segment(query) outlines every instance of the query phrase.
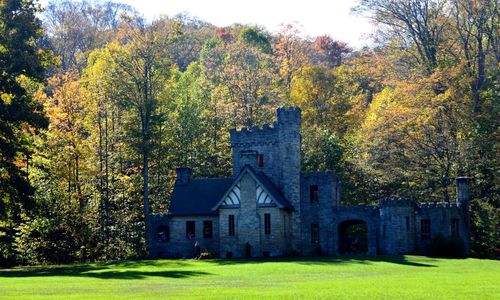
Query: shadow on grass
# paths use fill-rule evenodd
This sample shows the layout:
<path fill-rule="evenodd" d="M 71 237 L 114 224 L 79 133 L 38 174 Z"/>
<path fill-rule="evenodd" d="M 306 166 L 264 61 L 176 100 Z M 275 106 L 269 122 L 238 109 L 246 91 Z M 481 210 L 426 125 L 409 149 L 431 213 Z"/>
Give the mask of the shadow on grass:
<path fill-rule="evenodd" d="M 437 265 L 431 263 L 436 260 L 427 257 L 423 257 L 418 261 L 409 260 L 406 256 L 386 256 L 382 255 L 376 256 L 363 256 L 354 255 L 350 256 L 328 257 L 303 258 L 301 257 L 285 258 L 272 258 L 263 259 L 259 258 L 251 259 L 236 259 L 214 260 L 212 262 L 217 264 L 224 265 L 247 264 L 254 264 L 276 262 L 284 262 L 308 265 L 326 265 L 333 264 L 331 265 L 365 264 L 372 264 L 378 262 L 383 262 L 418 267 L 437 267 Z"/>
<path fill-rule="evenodd" d="M 40 277 L 61 276 L 84 277 L 104 279 L 142 279 L 148 277 L 180 278 L 184 278 L 204 275 L 208 275 L 211 273 L 197 271 L 181 270 L 144 271 L 136 270 L 127 270 L 111 269 L 105 265 L 74 265 L 76 266 L 53 267 L 38 267 L 18 269 L 0 270 L 0 277 Z"/>

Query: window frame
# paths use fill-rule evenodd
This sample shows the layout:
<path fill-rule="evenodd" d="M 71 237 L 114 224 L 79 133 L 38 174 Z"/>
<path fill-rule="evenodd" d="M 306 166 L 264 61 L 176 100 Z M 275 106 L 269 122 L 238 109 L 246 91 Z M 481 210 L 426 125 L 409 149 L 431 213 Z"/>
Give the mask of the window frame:
<path fill-rule="evenodd" d="M 310 203 L 313 204 L 318 204 L 319 202 L 319 186 L 315 184 L 309 186 L 310 196 Z"/>
<path fill-rule="evenodd" d="M 317 245 L 320 243 L 319 224 L 317 223 L 312 223 L 311 226 L 311 244 Z"/>
<path fill-rule="evenodd" d="M 455 238 L 459 238 L 460 236 L 460 219 L 458 218 L 452 218 L 450 224 L 450 236 Z"/>
<path fill-rule="evenodd" d="M 265 213 L 264 216 L 264 234 L 266 235 L 270 235 L 271 233 L 271 214 L 269 213 Z"/>
<path fill-rule="evenodd" d="M 260 153 L 259 155 L 258 153 L 258 166 L 259 168 L 263 168 L 265 165 L 264 154 Z"/>
<path fill-rule="evenodd" d="M 421 222 L 420 234 L 421 232 L 421 240 L 427 241 L 431 240 L 432 234 L 431 224 L 431 220 L 428 218 L 424 219 L 421 219 L 420 224 Z"/>
<path fill-rule="evenodd" d="M 228 214 L 228 236 L 235 236 L 235 215 L 230 214 L 229 216 Z"/>
<path fill-rule="evenodd" d="M 212 238 L 213 238 L 213 224 L 212 220 L 204 220 L 203 223 L 203 238 L 207 239 Z"/>
<path fill-rule="evenodd" d="M 188 239 L 192 239 L 196 237 L 196 221 L 189 220 L 187 221 L 186 222 L 186 238 Z M 191 236 L 190 234 L 191 232 Z M 193 226 L 190 226 L 191 225 Z M 190 228 L 191 227 L 193 228 Z M 190 230 L 191 229 L 193 230 Z"/>

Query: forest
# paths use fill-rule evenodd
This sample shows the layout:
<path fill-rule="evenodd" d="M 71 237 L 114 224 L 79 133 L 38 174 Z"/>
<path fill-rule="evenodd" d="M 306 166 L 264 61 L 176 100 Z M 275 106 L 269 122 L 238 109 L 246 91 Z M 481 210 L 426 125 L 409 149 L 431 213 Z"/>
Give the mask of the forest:
<path fill-rule="evenodd" d="M 455 177 L 470 176 L 472 253 L 476 257 L 500 257 L 499 156 L 499 104 L 500 20 L 497 0 L 359 0 L 353 12 L 371 17 L 374 27 L 373 46 L 357 49 L 330 36 L 303 37 L 299 24 L 283 24 L 279 32 L 271 32 L 257 25 L 234 24 L 228 27 L 219 27 L 186 14 L 145 19 L 131 6 L 111 1 L 51 1 L 44 8 L 35 0 L 0 0 L 0 266 L 100 261 L 148 257 L 148 243 L 144 233 L 148 225 L 148 215 L 167 213 L 177 167 L 191 167 L 196 177 L 231 176 L 231 151 L 229 143 L 229 129 L 270 123 L 278 106 L 300 106 L 302 110 L 302 164 L 304 171 L 333 170 L 342 180 L 342 201 L 344 205 L 373 204 L 379 198 L 391 196 L 407 197 L 420 201 L 455 201 Z"/>

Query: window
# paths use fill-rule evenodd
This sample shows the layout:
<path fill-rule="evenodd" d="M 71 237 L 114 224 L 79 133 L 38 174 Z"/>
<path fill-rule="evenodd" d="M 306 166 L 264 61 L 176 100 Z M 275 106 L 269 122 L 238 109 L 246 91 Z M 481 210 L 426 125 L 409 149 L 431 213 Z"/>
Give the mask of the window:
<path fill-rule="evenodd" d="M 271 215 L 269 213 L 265 213 L 264 216 L 264 226 L 266 236 L 271 234 Z"/>
<path fill-rule="evenodd" d="M 235 236 L 235 219 L 234 215 L 229 215 L 228 222 L 228 235 L 231 236 Z"/>
<path fill-rule="evenodd" d="M 189 239 L 191 239 L 195 237 L 195 221 L 186 221 L 186 237 Z"/>
<path fill-rule="evenodd" d="M 259 154 L 258 159 L 258 165 L 260 168 L 264 167 L 264 154 Z"/>
<path fill-rule="evenodd" d="M 424 240 L 430 240 L 431 238 L 431 224 L 430 219 L 422 219 L 421 222 L 421 239 Z"/>
<path fill-rule="evenodd" d="M 459 219 L 455 218 L 454 218 L 452 219 L 451 220 L 451 236 L 454 237 L 459 237 Z"/>
<path fill-rule="evenodd" d="M 410 223 L 409 216 L 405 216 L 406 230 L 409 231 L 410 231 Z"/>
<path fill-rule="evenodd" d="M 383 228 L 383 238 L 386 238 L 386 226 L 384 223 Z"/>
<path fill-rule="evenodd" d="M 212 238 L 213 233 L 212 232 L 213 230 L 212 221 L 208 220 L 207 221 L 203 221 L 203 237 L 206 238 Z"/>
<path fill-rule="evenodd" d="M 319 224 L 315 223 L 316 224 L 311 224 L 311 243 L 314 244 L 319 244 Z"/>
<path fill-rule="evenodd" d="M 168 242 L 170 238 L 170 236 L 169 227 L 166 225 L 160 225 L 157 230 L 157 241 L 162 242 Z"/>
<path fill-rule="evenodd" d="M 319 202 L 318 193 L 319 190 L 318 185 L 311 185 L 310 188 L 310 202 L 313 203 L 317 203 Z"/>

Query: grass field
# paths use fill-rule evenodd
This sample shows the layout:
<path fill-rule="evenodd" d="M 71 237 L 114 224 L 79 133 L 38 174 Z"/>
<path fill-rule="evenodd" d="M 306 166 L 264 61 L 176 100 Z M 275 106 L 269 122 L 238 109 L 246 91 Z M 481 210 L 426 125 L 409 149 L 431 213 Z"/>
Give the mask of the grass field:
<path fill-rule="evenodd" d="M 471 259 L 440 259 L 417 256 L 380 256 L 375 257 L 314 258 L 263 260 L 210 260 L 204 261 L 178 260 L 127 261 L 115 263 L 93 264 L 0 270 L 0 299 L 138 299 L 164 298 L 235 299 L 266 299 L 270 298 L 281 299 L 421 299 L 500 299 L 500 261 Z"/>

